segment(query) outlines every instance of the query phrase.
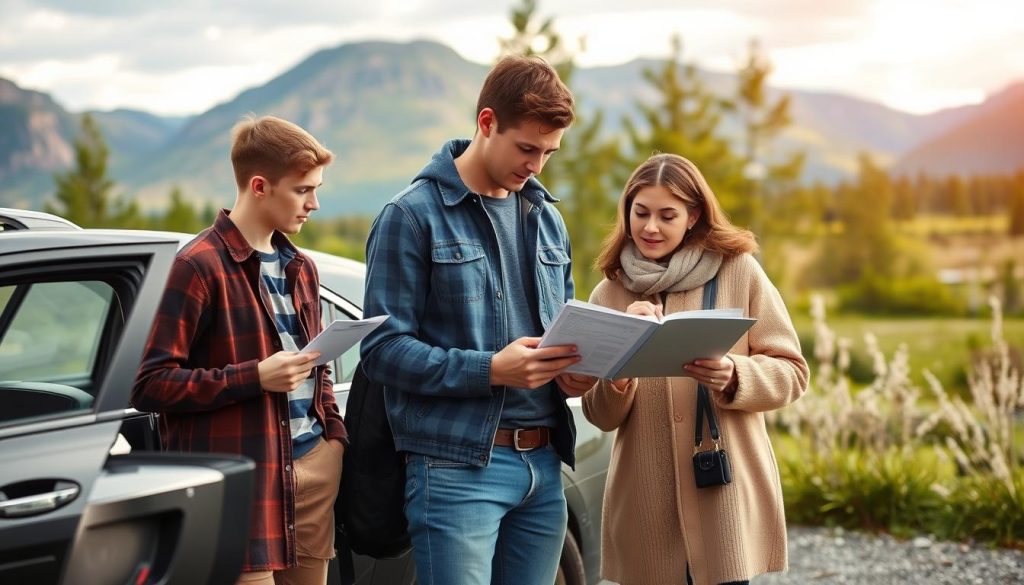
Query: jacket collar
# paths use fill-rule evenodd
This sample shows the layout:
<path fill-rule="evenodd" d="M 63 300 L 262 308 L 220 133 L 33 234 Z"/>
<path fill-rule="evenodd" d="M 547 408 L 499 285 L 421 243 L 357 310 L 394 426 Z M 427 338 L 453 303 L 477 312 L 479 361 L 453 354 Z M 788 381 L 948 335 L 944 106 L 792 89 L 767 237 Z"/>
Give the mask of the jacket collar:
<path fill-rule="evenodd" d="M 420 173 L 417 178 L 427 178 L 435 181 L 439 188 L 444 205 L 450 207 L 460 204 L 468 197 L 475 194 L 465 184 L 459 175 L 454 160 L 466 151 L 471 141 L 467 139 L 455 139 L 446 143 L 434 156 L 429 164 Z M 520 191 L 519 194 L 532 204 L 539 207 L 546 203 L 553 203 L 558 202 L 535 177 L 531 177 Z"/>
<path fill-rule="evenodd" d="M 221 209 L 213 225 L 213 231 L 220 237 L 233 260 L 238 263 L 243 262 L 257 252 L 255 251 L 229 216 L 230 210 Z M 283 233 L 275 230 L 272 236 L 272 243 L 280 252 L 288 257 L 292 257 L 300 263 L 304 260 L 294 245 Z"/>

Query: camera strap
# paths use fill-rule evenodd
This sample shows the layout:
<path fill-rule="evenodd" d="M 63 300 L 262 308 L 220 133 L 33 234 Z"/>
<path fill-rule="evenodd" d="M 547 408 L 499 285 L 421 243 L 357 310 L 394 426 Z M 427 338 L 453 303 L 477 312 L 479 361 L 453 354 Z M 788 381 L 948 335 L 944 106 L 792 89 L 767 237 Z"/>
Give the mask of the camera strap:
<path fill-rule="evenodd" d="M 704 384 L 698 382 L 697 393 L 697 412 L 695 424 L 695 451 L 701 446 L 705 416 L 707 418 L 710 435 L 717 451 L 720 434 L 717 418 L 707 389 Z M 715 308 L 717 292 L 717 272 L 704 286 L 702 308 L 706 310 Z"/>

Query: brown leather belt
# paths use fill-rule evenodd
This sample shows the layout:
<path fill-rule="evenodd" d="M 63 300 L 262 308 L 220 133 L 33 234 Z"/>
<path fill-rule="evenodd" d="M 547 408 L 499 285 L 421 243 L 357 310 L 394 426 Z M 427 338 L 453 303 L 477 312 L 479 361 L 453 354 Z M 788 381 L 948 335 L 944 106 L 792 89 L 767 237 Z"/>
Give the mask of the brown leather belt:
<path fill-rule="evenodd" d="M 527 451 L 545 446 L 550 443 L 550 429 L 547 427 L 535 427 L 537 428 L 519 429 L 498 429 L 494 441 L 495 446 L 513 447 L 518 451 Z"/>

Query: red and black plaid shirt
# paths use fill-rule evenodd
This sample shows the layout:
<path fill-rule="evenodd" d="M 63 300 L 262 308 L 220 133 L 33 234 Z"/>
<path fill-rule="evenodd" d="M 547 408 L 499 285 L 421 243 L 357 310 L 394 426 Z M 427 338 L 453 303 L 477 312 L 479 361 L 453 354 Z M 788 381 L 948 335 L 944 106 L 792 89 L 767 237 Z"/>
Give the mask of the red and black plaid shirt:
<path fill-rule="evenodd" d="M 287 393 L 265 392 L 260 385 L 257 364 L 282 348 L 271 304 L 260 284 L 260 258 L 225 212 L 221 211 L 213 226 L 204 231 L 177 253 L 132 394 L 132 405 L 139 410 L 160 413 L 163 447 L 175 451 L 243 454 L 256 462 L 254 503 L 245 571 L 281 570 L 296 565 L 294 487 L 291 470 L 293 464 Z M 274 233 L 274 246 L 295 250 L 295 257 L 285 269 L 303 336 L 306 342 L 321 330 L 318 275 L 312 261 L 297 251 L 284 234 Z M 315 374 L 321 378 L 314 395 L 315 415 L 324 427 L 326 439 L 346 440 L 346 431 L 333 395 L 328 371 L 322 367 Z"/>

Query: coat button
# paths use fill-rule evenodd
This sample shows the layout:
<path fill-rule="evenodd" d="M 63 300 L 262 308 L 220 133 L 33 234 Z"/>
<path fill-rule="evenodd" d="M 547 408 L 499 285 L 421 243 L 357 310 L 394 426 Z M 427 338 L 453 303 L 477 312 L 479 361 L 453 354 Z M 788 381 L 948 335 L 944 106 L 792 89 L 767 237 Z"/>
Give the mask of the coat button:
<path fill-rule="evenodd" d="M 289 464 L 285 466 L 285 471 L 290 472 L 292 468 L 293 467 Z"/>
<path fill-rule="evenodd" d="M 286 419 L 282 419 L 280 422 L 281 426 L 287 426 L 288 422 Z"/>
<path fill-rule="evenodd" d="M 502 298 L 502 294 L 501 291 L 497 291 L 496 295 L 498 299 L 500 299 Z"/>
<path fill-rule="evenodd" d="M 456 260 L 457 259 L 458 260 L 462 258 L 462 256 L 461 252 L 456 252 L 454 256 Z"/>

